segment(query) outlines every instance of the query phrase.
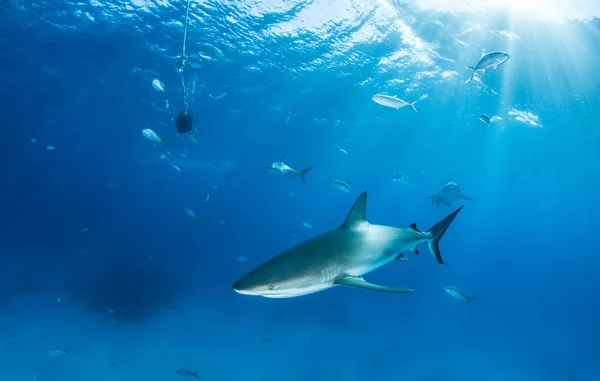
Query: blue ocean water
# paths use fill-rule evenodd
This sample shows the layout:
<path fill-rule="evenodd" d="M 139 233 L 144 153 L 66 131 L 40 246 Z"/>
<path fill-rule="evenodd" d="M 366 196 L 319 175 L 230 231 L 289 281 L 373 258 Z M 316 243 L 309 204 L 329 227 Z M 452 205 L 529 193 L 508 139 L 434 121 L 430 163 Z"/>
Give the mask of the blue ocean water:
<path fill-rule="evenodd" d="M 598 5 L 582 1 L 574 8 L 508 1 L 511 7 L 443 7 L 433 1 L 276 1 L 190 1 L 184 72 L 176 70 L 182 51 L 187 2 L 170 0 L 88 0 L 76 2 L 7 0 L 0 6 L 2 169 L 0 236 L 0 379 L 49 381 L 94 380 L 161 380 L 194 379 L 176 370 L 198 371 L 200 380 L 325 380 L 498 381 L 502 380 L 593 381 L 600 379 L 597 318 L 600 307 L 598 215 L 600 26 Z M 439 243 L 446 266 L 438 265 L 425 246 L 365 276 L 376 284 L 416 289 L 406 295 L 339 287 L 296 298 L 272 299 L 235 293 L 231 285 L 247 272 L 286 249 L 339 226 L 362 191 L 368 191 L 367 216 L 372 224 L 428 229 L 460 205 L 466 205 Z M 429 198 L 451 180 L 473 201 L 459 200 L 433 208 Z M 264 167 L 284 156 L 290 166 L 301 169 L 315 165 L 303 183 L 298 177 L 269 175 Z M 511 54 L 508 62 L 467 79 L 482 54 L 498 50 Z M 193 134 L 176 134 L 175 119 L 187 101 L 195 116 Z M 392 109 L 371 101 L 374 94 L 394 95 L 416 106 Z M 477 298 L 470 307 L 443 292 L 450 284 Z M 327 175 L 351 185 L 347 194 L 327 184 Z M 142 137 L 145 128 L 166 139 L 162 146 Z M 151 86 L 155 78 L 165 83 L 165 96 Z M 68 349 L 71 355 L 49 356 L 55 349 Z M 389 175 L 400 172 L 408 179 L 394 182 Z M 482 113 L 494 118 L 488 126 L 478 118 Z M 184 210 L 194 211 L 196 222 Z"/>

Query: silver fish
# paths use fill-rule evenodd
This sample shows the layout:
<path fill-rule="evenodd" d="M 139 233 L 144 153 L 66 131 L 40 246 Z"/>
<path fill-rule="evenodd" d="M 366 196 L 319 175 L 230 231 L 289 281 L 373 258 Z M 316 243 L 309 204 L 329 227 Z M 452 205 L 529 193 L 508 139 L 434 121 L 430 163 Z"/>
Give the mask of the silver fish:
<path fill-rule="evenodd" d="M 469 296 L 457 287 L 451 286 L 447 286 L 443 288 L 447 294 L 453 297 L 458 299 L 462 299 L 466 301 L 468 307 L 471 307 L 471 301 L 476 299 L 475 297 L 471 297 Z"/>
<path fill-rule="evenodd" d="M 299 175 L 303 183 L 305 183 L 305 176 L 314 166 L 309 167 L 304 169 L 300 171 L 296 169 L 291 167 L 284 162 L 285 158 L 284 154 L 278 162 L 274 162 L 264 167 L 269 173 L 274 174 L 286 175 L 291 176 L 295 176 Z"/>
<path fill-rule="evenodd" d="M 331 185 L 340 190 L 343 192 L 350 193 L 351 191 L 351 187 L 343 181 L 335 180 L 331 179 L 328 175 L 328 180 L 326 184 L 327 185 Z"/>
<path fill-rule="evenodd" d="M 469 66 L 468 68 L 472 70 L 471 78 L 466 82 L 472 81 L 476 71 L 484 71 L 489 68 L 497 68 L 501 64 L 507 61 L 511 56 L 507 53 L 499 51 L 495 51 L 486 54 L 481 57 L 475 66 Z"/>
<path fill-rule="evenodd" d="M 409 105 L 417 112 L 418 112 L 414 105 L 419 100 L 416 100 L 411 103 L 405 101 L 394 96 L 390 96 L 381 94 L 377 94 L 372 97 L 373 101 L 381 105 L 392 108 L 398 109 Z"/>

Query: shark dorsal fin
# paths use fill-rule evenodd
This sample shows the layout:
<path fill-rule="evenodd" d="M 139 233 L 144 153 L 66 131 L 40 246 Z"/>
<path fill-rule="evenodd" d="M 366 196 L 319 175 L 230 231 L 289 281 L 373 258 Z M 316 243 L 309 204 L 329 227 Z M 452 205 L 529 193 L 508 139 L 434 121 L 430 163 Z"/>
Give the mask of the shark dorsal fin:
<path fill-rule="evenodd" d="M 358 197 L 350 211 L 347 217 L 342 226 L 344 228 L 352 227 L 358 224 L 366 221 L 366 208 L 367 192 L 365 191 Z"/>

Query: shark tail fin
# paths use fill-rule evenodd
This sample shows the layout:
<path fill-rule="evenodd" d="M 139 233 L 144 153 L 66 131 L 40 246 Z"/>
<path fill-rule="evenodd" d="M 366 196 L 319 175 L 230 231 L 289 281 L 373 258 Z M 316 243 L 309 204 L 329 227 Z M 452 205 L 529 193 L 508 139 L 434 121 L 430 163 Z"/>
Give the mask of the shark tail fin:
<path fill-rule="evenodd" d="M 413 108 L 415 112 L 417 112 L 419 111 L 415 108 L 414 104 L 415 105 L 418 100 L 416 100 L 411 103 L 410 104 L 412 108 Z"/>
<path fill-rule="evenodd" d="M 197 372 L 192 372 L 193 377 L 194 377 L 199 380 L 200 379 L 199 376 L 199 371 L 195 371 Z"/>
<path fill-rule="evenodd" d="M 453 212 L 442 220 L 437 223 L 427 232 L 431 237 L 427 244 L 432 254 L 439 264 L 444 264 L 439 247 L 439 242 L 448 228 L 455 218 L 460 211 L 462 210 L 463 206 L 461 206 Z"/>
<path fill-rule="evenodd" d="M 466 297 L 465 300 L 467 304 L 467 305 L 470 309 L 471 305 L 471 301 L 478 299 L 474 297 Z"/>
<path fill-rule="evenodd" d="M 303 183 L 305 183 L 305 176 L 313 167 L 314 169 L 314 164 L 313 166 L 306 168 L 302 170 L 301 171 L 301 178 Z"/>

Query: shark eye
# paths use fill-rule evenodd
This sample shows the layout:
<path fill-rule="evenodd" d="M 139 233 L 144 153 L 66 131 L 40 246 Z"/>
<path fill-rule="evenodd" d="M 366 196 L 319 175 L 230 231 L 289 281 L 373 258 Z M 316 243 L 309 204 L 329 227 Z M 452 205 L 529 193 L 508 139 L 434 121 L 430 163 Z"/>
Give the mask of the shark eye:
<path fill-rule="evenodd" d="M 269 291 L 273 290 L 274 286 L 272 285 L 268 285 L 268 289 Z"/>

